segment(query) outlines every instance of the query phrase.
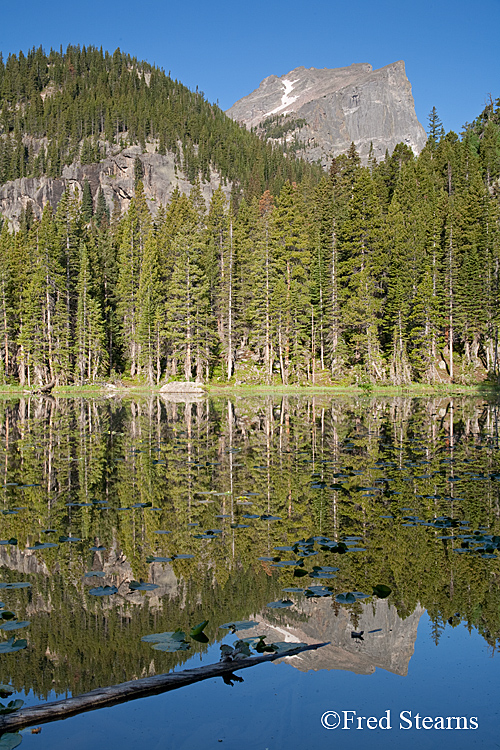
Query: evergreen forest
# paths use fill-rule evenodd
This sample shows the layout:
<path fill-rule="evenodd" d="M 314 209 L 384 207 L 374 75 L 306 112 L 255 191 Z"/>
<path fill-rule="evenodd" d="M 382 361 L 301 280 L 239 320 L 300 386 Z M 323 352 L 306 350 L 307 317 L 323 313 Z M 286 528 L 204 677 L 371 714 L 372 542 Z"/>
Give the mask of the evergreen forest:
<path fill-rule="evenodd" d="M 216 107 L 154 67 L 117 51 L 112 55 L 93 48 L 69 47 L 66 52 L 36 50 L 0 61 L 0 184 L 24 176 L 59 177 L 64 164 L 99 162 L 111 144 L 155 144 L 159 153 L 173 153 L 192 186 L 189 196 L 175 191 L 169 204 L 150 213 L 138 168 L 134 197 L 123 216 L 106 203 L 101 191 L 65 192 L 55 210 L 48 203 L 39 221 L 27 205 L 16 232 L 4 220 L 0 235 L 0 381 L 31 387 L 91 383 L 125 377 L 154 386 L 169 379 L 272 384 L 469 383 L 498 378 L 500 166 L 500 100 L 494 101 L 460 134 L 444 133 L 435 108 L 429 116 L 428 142 L 418 158 L 402 143 L 384 161 L 362 164 L 353 144 L 346 154 L 333 158 L 328 174 L 241 128 Z M 206 206 L 201 189 L 214 169 L 222 181 Z"/>

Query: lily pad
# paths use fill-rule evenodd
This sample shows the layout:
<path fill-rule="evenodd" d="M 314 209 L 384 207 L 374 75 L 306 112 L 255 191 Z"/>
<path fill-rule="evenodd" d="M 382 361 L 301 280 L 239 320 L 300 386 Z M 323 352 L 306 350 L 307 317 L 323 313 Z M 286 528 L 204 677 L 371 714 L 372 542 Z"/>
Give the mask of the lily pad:
<path fill-rule="evenodd" d="M 179 629 L 173 632 L 166 632 L 157 634 L 153 634 L 142 637 L 141 640 L 145 642 L 151 643 L 154 649 L 167 652 L 186 651 L 191 647 L 185 639 L 185 633 Z"/>
<path fill-rule="evenodd" d="M 268 652 L 273 653 L 277 650 L 273 644 L 265 644 L 266 635 L 260 635 L 247 638 L 235 642 L 234 645 L 238 651 L 242 651 L 246 655 L 250 655 L 244 648 L 245 644 L 249 648 L 253 648 L 258 653 L 264 653 Z"/>
<path fill-rule="evenodd" d="M 328 551 L 334 553 L 342 554 L 347 553 L 348 549 L 347 545 L 343 542 L 339 542 L 329 541 L 331 542 L 321 544 L 321 551 Z"/>
<path fill-rule="evenodd" d="M 225 629 L 230 629 L 233 633 L 238 630 L 247 629 L 259 624 L 257 621 L 234 621 L 236 622 L 226 623 L 218 627 Z"/>
<path fill-rule="evenodd" d="M 243 658 L 251 655 L 250 648 L 250 644 L 245 641 L 247 640 L 237 640 L 234 644 L 234 648 L 225 644 L 221 646 L 221 657 L 231 657 L 232 659 Z"/>
<path fill-rule="evenodd" d="M 15 640 L 14 636 L 6 641 L 0 643 L 0 653 L 13 653 L 24 649 L 27 647 L 27 643 L 26 639 Z"/>
<path fill-rule="evenodd" d="M 277 651 L 277 649 L 274 644 L 266 644 L 265 641 L 266 636 L 261 636 L 257 638 L 257 642 L 253 644 L 253 647 L 257 653 L 273 653 Z"/>
<path fill-rule="evenodd" d="M 102 587 L 98 587 L 90 589 L 89 593 L 94 596 L 104 596 L 116 594 L 118 590 L 116 586 L 104 586 Z"/>
<path fill-rule="evenodd" d="M 298 567 L 297 566 L 294 570 L 294 574 L 293 572 L 294 577 L 304 577 L 309 575 L 308 571 L 302 568 Z"/>
<path fill-rule="evenodd" d="M 129 589 L 132 591 L 150 591 L 154 590 L 159 587 L 157 584 L 140 581 L 140 582 L 134 580 L 129 583 Z"/>
<path fill-rule="evenodd" d="M 189 635 L 190 637 L 194 637 L 200 635 L 204 630 L 209 621 L 208 620 L 204 620 L 196 626 L 195 626 L 190 630 Z"/>
<path fill-rule="evenodd" d="M 332 594 L 331 589 L 325 586 L 321 586 L 310 586 L 305 589 L 304 593 L 306 598 L 323 597 L 331 596 Z"/>
<path fill-rule="evenodd" d="M 13 733 L 7 732 L 2 734 L 0 738 L 0 750 L 12 750 L 21 744 L 22 740 L 22 736 L 18 733 Z"/>
<path fill-rule="evenodd" d="M 14 620 L 9 622 L 5 622 L 0 625 L 0 629 L 7 631 L 11 631 L 27 627 L 30 625 L 30 621 L 22 621 Z"/>
<path fill-rule="evenodd" d="M 78 542 L 82 541 L 82 539 L 77 537 L 67 536 L 63 535 L 59 537 L 59 542 L 63 543 L 64 542 Z"/>
<path fill-rule="evenodd" d="M 303 647 L 307 644 L 300 642 L 273 642 L 272 644 L 274 652 L 286 656 L 287 652 L 288 652 L 298 647 Z"/>
<path fill-rule="evenodd" d="M 287 608 L 293 605 L 293 601 L 289 599 L 282 599 L 284 600 L 279 600 L 274 602 L 268 603 L 266 606 L 274 609 Z"/>
<path fill-rule="evenodd" d="M 345 593 L 338 594 L 335 596 L 335 600 L 339 603 L 343 604 L 350 603 L 354 603 L 356 600 L 356 596 L 351 592 L 347 592 Z"/>
<path fill-rule="evenodd" d="M 392 589 L 388 586 L 383 584 L 379 584 L 374 586 L 373 587 L 373 594 L 382 599 L 387 598 L 390 594 Z"/>
<path fill-rule="evenodd" d="M 160 642 L 166 640 L 175 640 L 180 641 L 185 639 L 185 634 L 182 630 L 178 629 L 176 631 L 170 632 L 165 632 L 146 635 L 141 637 L 141 641 L 151 643 L 155 643 Z"/>
<path fill-rule="evenodd" d="M 35 542 L 35 544 L 34 545 L 27 548 L 29 550 L 35 550 L 51 548 L 57 547 L 59 545 L 56 543 L 52 543 L 48 542 L 44 543 L 39 542 Z"/>
<path fill-rule="evenodd" d="M 25 588 L 30 587 L 31 587 L 32 584 L 28 582 L 12 582 L 8 583 L 4 582 L 0 582 L 0 589 L 8 589 L 8 590 Z"/>
<path fill-rule="evenodd" d="M 209 642 L 209 639 L 204 632 L 202 632 L 196 635 L 190 635 L 191 638 L 196 641 L 204 644 Z"/>

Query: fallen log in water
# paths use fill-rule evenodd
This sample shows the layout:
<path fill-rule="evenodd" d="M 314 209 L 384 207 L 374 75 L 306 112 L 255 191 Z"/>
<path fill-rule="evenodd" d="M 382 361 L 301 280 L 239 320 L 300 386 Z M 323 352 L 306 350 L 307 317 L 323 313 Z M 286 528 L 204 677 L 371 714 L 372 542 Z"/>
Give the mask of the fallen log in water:
<path fill-rule="evenodd" d="M 0 733 L 13 732 L 34 724 L 41 724 L 69 717 L 81 713 L 172 690 L 214 677 L 231 675 L 235 671 L 251 667 L 257 664 L 291 656 L 310 650 L 315 650 L 328 643 L 295 646 L 285 652 L 265 654 L 227 661 L 192 669 L 129 681 L 115 686 L 96 689 L 78 696 L 22 709 L 10 714 L 0 717 Z"/>

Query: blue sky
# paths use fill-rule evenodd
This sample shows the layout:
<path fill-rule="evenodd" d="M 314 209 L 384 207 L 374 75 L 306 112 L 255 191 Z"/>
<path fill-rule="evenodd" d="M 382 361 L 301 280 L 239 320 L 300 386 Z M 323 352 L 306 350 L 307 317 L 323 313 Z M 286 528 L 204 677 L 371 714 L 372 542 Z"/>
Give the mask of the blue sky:
<path fill-rule="evenodd" d="M 479 2 L 428 0 L 403 5 L 402 1 L 326 0 L 278 2 L 254 0 L 244 5 L 237 2 L 167 1 L 152 0 L 148 3 L 125 0 L 115 3 L 92 0 L 74 4 L 58 0 L 48 3 L 26 0 L 20 4 L 4 3 L 0 24 L 0 49 L 5 56 L 42 45 L 47 50 L 69 44 L 94 45 L 112 52 L 117 48 L 157 65 L 192 89 L 199 88 L 210 102 L 217 102 L 224 110 L 257 87 L 262 79 L 270 74 L 283 75 L 298 66 L 334 68 L 367 61 L 376 69 L 402 58 L 412 87 L 418 117 L 426 129 L 428 113 L 435 106 L 446 130 L 460 132 L 462 125 L 480 113 L 489 94 L 495 99 L 500 97 L 500 0 L 483 0 Z"/>

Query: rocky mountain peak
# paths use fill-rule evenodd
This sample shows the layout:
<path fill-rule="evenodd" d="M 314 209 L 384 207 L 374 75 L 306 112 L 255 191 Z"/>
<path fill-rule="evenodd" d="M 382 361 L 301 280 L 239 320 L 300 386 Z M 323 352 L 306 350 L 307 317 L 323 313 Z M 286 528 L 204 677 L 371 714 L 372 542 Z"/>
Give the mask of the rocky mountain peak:
<path fill-rule="evenodd" d="M 426 141 L 425 131 L 416 118 L 411 86 L 406 76 L 404 61 L 398 61 L 375 71 L 369 63 L 361 63 L 337 69 L 322 69 L 299 67 L 279 77 L 275 75 L 267 76 L 252 93 L 238 101 L 226 113 L 249 129 L 254 127 L 274 139 L 293 146 L 294 151 L 312 161 L 320 160 L 325 168 L 332 157 L 345 152 L 353 141 L 365 164 L 372 144 L 374 157 L 381 159 L 387 150 L 391 153 L 397 143 L 404 142 L 418 155 Z"/>

